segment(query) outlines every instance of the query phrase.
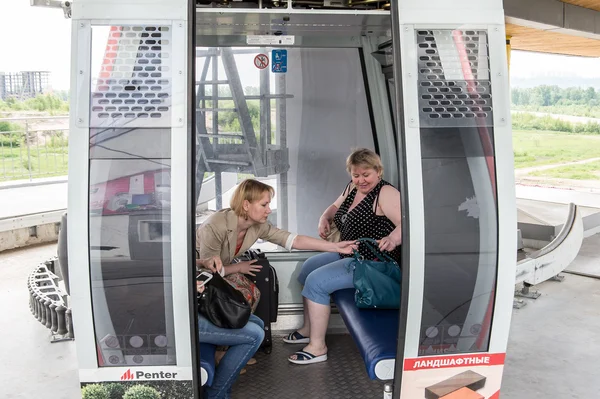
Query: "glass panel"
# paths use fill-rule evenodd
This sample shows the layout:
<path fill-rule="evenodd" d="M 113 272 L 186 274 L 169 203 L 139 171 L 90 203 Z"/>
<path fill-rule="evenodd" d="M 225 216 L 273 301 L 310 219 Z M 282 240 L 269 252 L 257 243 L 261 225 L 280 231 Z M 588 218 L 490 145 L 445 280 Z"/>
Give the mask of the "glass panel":
<path fill-rule="evenodd" d="M 497 269 L 497 220 L 495 171 L 489 65 L 487 53 L 487 34 L 483 31 L 418 31 L 417 38 L 419 56 L 420 118 L 425 216 L 425 267 L 424 298 L 419 355 L 430 355 L 486 351 L 488 347 Z"/>
<path fill-rule="evenodd" d="M 274 50 L 269 48 L 199 48 L 197 62 L 197 128 L 199 136 L 197 180 L 201 185 L 198 203 L 198 224 L 215 210 L 228 207 L 230 198 L 237 184 L 244 178 L 256 177 L 273 186 L 277 192 L 271 204 L 273 211 L 269 220 L 278 227 L 316 237 L 318 217 L 341 193 L 350 179 L 345 169 L 345 160 L 353 148 L 374 146 L 367 101 L 358 49 L 323 49 L 295 48 Z M 282 56 L 281 50 L 286 51 L 287 73 L 274 72 Z M 259 242 L 255 246 L 265 251 L 279 250 L 274 244 Z"/>
<path fill-rule="evenodd" d="M 171 132 L 170 126 L 170 28 L 162 26 L 97 26 L 92 28 L 92 57 L 95 70 L 91 84 L 90 122 L 90 187 L 89 224 L 92 306 L 100 366 L 149 365 L 175 365 L 176 361 L 173 315 L 170 242 L 170 212 L 171 204 L 170 181 Z"/>

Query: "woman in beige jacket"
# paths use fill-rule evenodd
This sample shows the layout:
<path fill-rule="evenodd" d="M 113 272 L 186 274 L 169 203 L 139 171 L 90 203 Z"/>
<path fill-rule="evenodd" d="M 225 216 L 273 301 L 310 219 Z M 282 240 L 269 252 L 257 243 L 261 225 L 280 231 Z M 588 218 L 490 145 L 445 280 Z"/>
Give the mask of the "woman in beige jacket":
<path fill-rule="evenodd" d="M 230 202 L 231 208 L 222 209 L 209 217 L 196 232 L 196 246 L 200 260 L 215 257 L 220 258 L 224 267 L 219 271 L 222 276 L 237 273 L 241 273 L 254 276 L 263 266 L 253 264 L 258 260 L 246 261 L 232 264 L 232 260 L 250 248 L 259 238 L 281 246 L 288 250 L 299 249 L 350 254 L 357 247 L 353 241 L 335 243 L 306 236 L 294 234 L 277 228 L 267 221 L 268 217 L 271 212 L 270 205 L 271 200 L 274 195 L 274 189 L 268 185 L 253 179 L 246 179 L 236 189 Z M 225 352 L 217 351 L 217 359 L 223 357 Z M 247 364 L 254 364 L 254 360 Z"/>
<path fill-rule="evenodd" d="M 295 249 L 351 254 L 356 247 L 354 240 L 335 243 L 306 236 L 294 234 L 277 228 L 266 220 L 271 212 L 270 205 L 271 200 L 274 195 L 274 189 L 268 185 L 253 179 L 246 179 L 236 189 L 230 202 L 231 207 L 219 211 L 209 217 L 197 231 L 196 244 L 201 259 L 217 256 L 222 260 L 224 267 L 224 274 L 241 273 L 252 275 L 260 270 L 262 266 L 254 265 L 256 260 L 242 262 L 231 264 L 232 260 L 243 253 L 253 245 L 259 238 L 281 246 L 288 250 Z"/>

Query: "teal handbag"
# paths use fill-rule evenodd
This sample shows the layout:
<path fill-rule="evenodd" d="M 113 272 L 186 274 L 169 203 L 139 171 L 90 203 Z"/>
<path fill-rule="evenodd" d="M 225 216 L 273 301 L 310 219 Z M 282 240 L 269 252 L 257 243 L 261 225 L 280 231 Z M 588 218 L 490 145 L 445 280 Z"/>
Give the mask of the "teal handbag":
<path fill-rule="evenodd" d="M 365 260 L 355 249 L 354 254 L 354 260 L 350 263 L 350 267 L 354 269 L 353 282 L 355 289 L 355 302 L 358 308 L 398 309 L 400 305 L 401 270 L 397 262 L 388 255 L 384 254 L 378 249 L 376 240 L 368 238 L 362 238 L 357 241 L 363 242 L 377 257 L 384 261 Z"/>

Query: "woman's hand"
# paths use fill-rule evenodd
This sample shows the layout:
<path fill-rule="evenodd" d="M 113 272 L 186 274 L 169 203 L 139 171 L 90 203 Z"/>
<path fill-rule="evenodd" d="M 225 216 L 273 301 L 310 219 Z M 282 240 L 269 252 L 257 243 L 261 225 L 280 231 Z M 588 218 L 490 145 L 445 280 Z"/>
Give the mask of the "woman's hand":
<path fill-rule="evenodd" d="M 201 281 L 197 281 L 196 284 L 198 294 L 199 292 L 200 294 L 204 292 L 205 288 Z"/>
<path fill-rule="evenodd" d="M 378 241 L 379 245 L 379 249 L 382 251 L 391 251 L 401 244 L 401 242 L 399 242 L 393 238 L 390 234 L 389 236 L 385 237 Z"/>
<path fill-rule="evenodd" d="M 257 260 L 256 259 L 237 263 L 234 265 L 238 268 L 238 272 L 245 274 L 247 274 L 253 276 L 262 269 L 262 265 L 256 265 Z"/>
<path fill-rule="evenodd" d="M 223 265 L 221 260 L 218 256 L 214 256 L 209 258 L 196 260 L 196 264 L 197 266 L 207 268 L 212 271 L 212 272 L 221 274 L 221 270 L 223 269 Z"/>
<path fill-rule="evenodd" d="M 322 239 L 326 239 L 331 230 L 330 221 L 323 217 L 322 216 L 319 220 L 318 227 L 318 231 L 319 235 Z"/>
<path fill-rule="evenodd" d="M 336 247 L 336 252 L 342 253 L 345 254 L 352 254 L 353 250 L 357 250 L 358 246 L 356 242 L 354 241 L 343 241 L 338 243 L 334 243 L 335 249 Z"/>

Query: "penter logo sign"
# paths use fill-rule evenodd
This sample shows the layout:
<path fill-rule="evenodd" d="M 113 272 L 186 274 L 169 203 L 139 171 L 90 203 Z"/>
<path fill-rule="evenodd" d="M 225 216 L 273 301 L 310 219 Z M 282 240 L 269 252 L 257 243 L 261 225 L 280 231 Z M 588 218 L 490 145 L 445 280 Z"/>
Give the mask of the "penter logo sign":
<path fill-rule="evenodd" d="M 177 373 L 175 372 L 165 372 L 163 371 L 150 373 L 142 371 L 136 371 L 135 374 L 129 368 L 120 378 L 121 381 L 142 380 L 159 380 L 172 379 L 176 379 Z"/>
<path fill-rule="evenodd" d="M 134 378 L 134 376 L 130 369 L 128 369 L 121 377 L 120 379 L 123 381 L 133 380 Z"/>

